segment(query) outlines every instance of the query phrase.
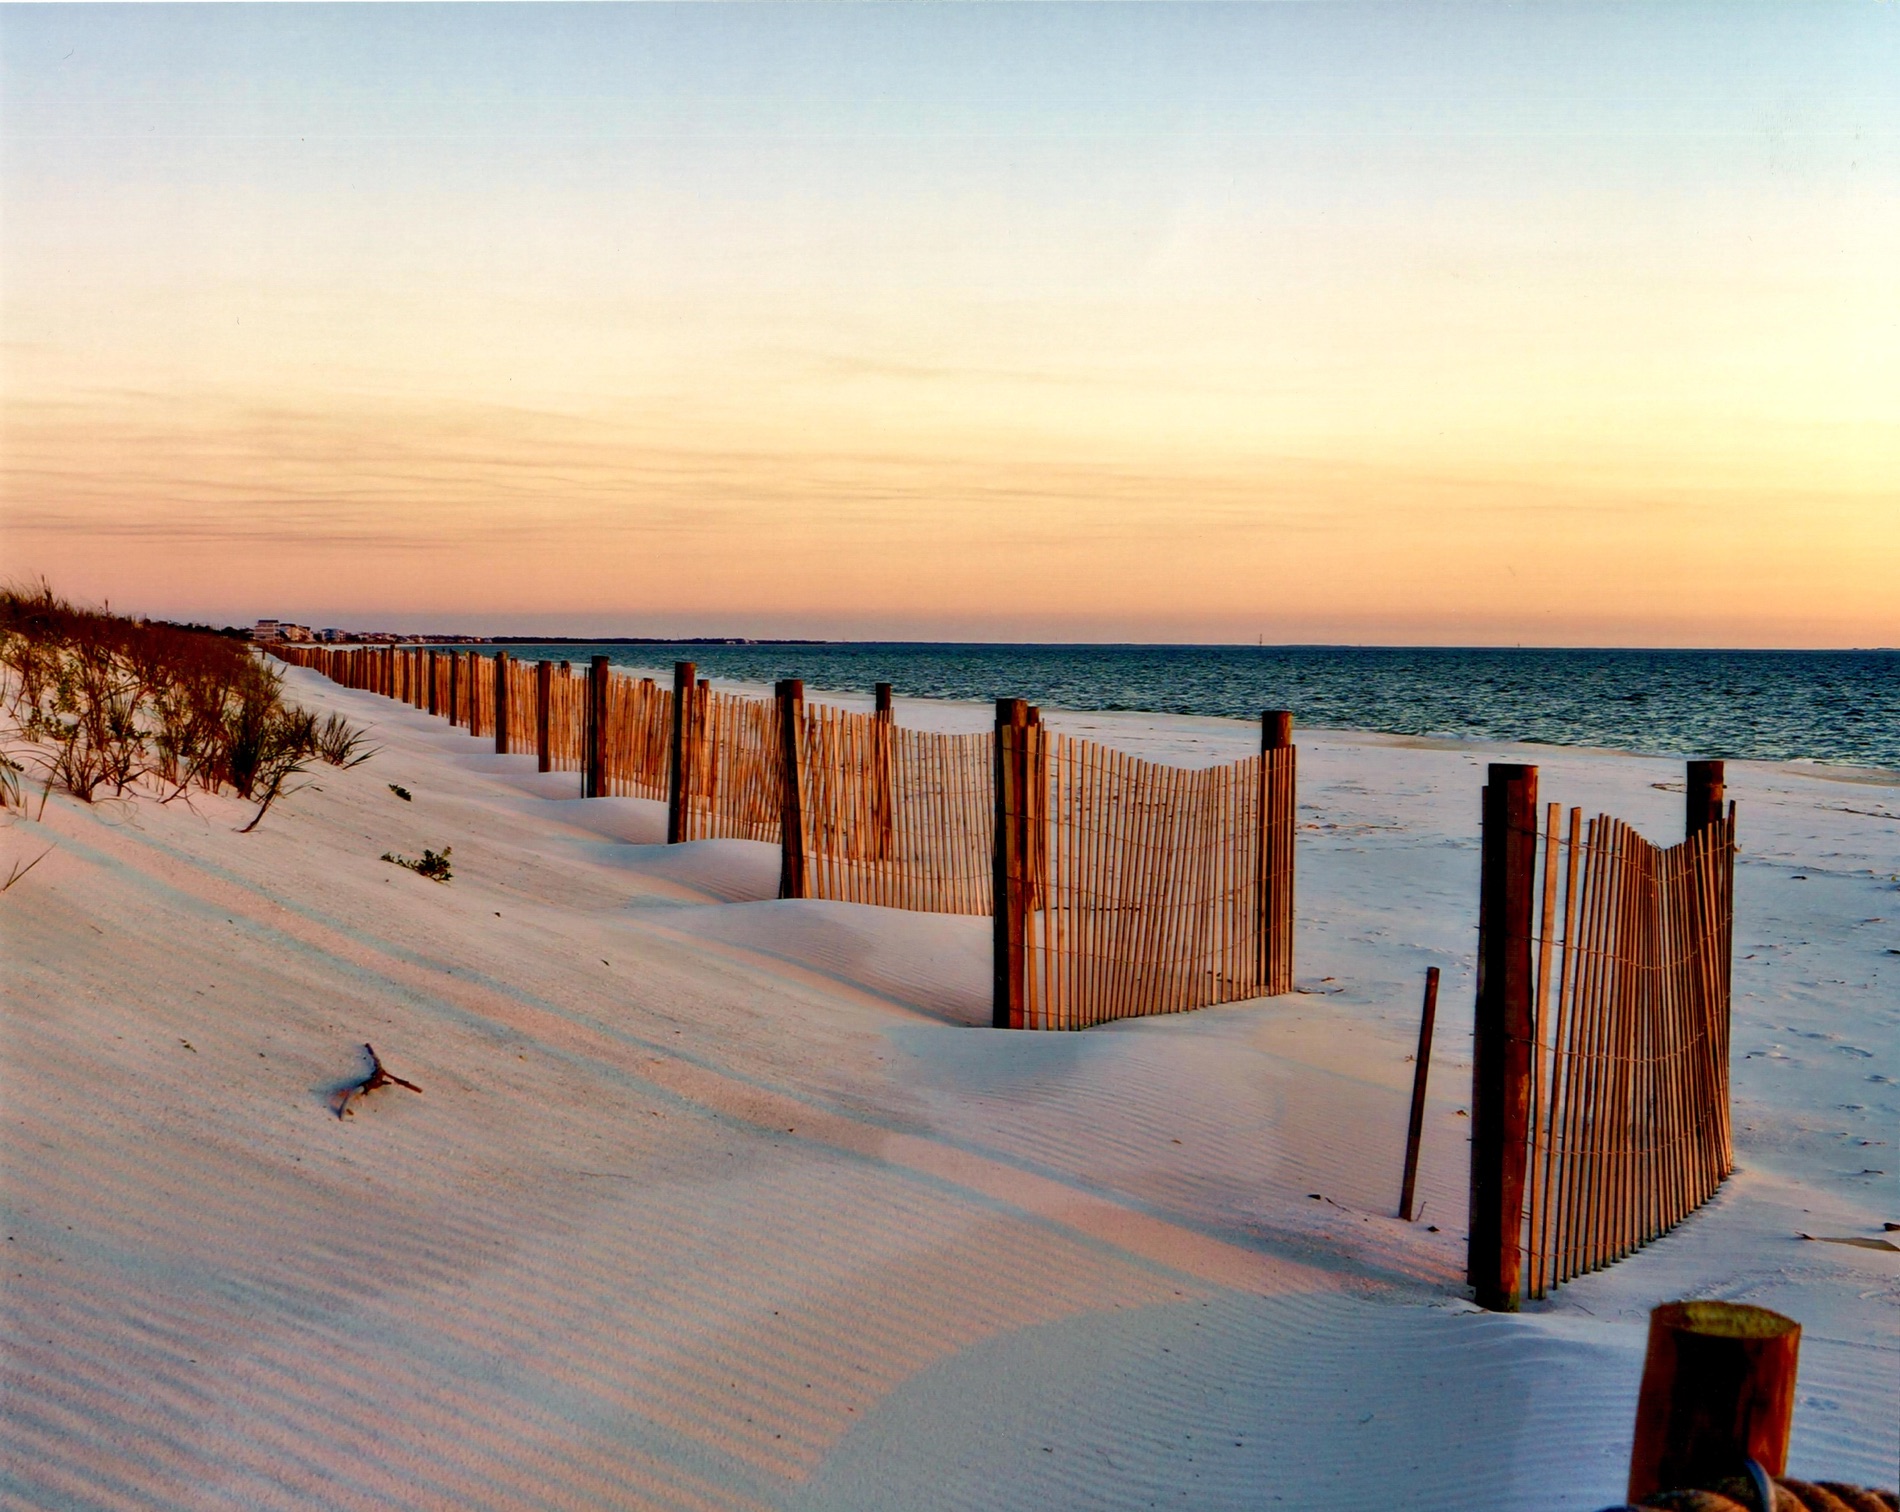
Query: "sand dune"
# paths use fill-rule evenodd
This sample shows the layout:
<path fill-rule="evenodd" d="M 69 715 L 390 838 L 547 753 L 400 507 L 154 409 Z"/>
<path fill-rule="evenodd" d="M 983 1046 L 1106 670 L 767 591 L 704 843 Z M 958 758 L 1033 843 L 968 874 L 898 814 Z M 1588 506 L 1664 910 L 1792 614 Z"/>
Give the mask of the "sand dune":
<path fill-rule="evenodd" d="M 382 753 L 354 771 L 324 770 L 245 837 L 235 802 L 70 804 L 0 832 L 4 863 L 58 845 L 0 904 L 5 950 L 5 1329 L 0 1501 L 27 1507 L 1480 1507 L 1600 1508 L 1620 1495 L 1647 1306 L 1683 1294 L 1764 1302 L 1806 1325 L 1793 1472 L 1891 1483 L 1900 1343 L 1900 1255 L 1794 1237 L 1875 1234 L 1895 1212 L 1896 1020 L 1900 788 L 1789 767 L 1730 767 L 1742 817 L 1735 1043 L 1739 1172 L 1715 1201 L 1653 1247 L 1508 1319 L 1462 1301 L 1465 1106 L 1480 749 L 1304 734 L 1298 994 L 1065 1036 L 987 1030 L 988 921 L 775 899 L 776 850 L 739 841 L 666 848 L 659 804 L 575 800 L 572 775 L 543 776 L 420 713 L 292 671 L 298 699 L 372 724 Z M 1597 753 L 1539 751 L 1547 797 L 1610 809 L 1660 837 L 1680 829 L 1677 765 Z M 1393 1218 L 1419 979 L 1431 963 L 1447 972 L 1417 1225 Z M 1050 715 L 1161 759 L 1226 759 L 1254 737 L 1221 721 Z M 335 1118 L 334 1095 L 365 1070 L 364 1041 L 424 1090 L 380 1089 Z M 452 845 L 455 880 L 440 886 L 378 859 Z M 980 722 L 983 710 L 910 705 L 900 718 Z"/>

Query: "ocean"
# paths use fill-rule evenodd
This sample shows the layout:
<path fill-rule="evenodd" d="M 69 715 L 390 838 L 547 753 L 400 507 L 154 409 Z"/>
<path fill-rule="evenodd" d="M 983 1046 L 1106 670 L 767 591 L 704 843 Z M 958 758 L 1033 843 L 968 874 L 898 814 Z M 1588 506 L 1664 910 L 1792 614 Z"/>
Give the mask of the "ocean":
<path fill-rule="evenodd" d="M 1254 718 L 1263 708 L 1291 708 L 1298 725 L 1429 736 L 1602 747 L 1658 756 L 1825 762 L 1900 771 L 1900 651 L 1778 651 L 875 643 L 563 643 L 507 644 L 510 654 L 578 661 L 603 653 L 616 664 L 651 668 L 691 659 L 705 678 L 763 684 L 799 676 L 813 697 L 827 690 L 867 693 L 878 680 L 891 682 L 899 696 L 982 701 L 1013 695 L 1045 707 Z"/>

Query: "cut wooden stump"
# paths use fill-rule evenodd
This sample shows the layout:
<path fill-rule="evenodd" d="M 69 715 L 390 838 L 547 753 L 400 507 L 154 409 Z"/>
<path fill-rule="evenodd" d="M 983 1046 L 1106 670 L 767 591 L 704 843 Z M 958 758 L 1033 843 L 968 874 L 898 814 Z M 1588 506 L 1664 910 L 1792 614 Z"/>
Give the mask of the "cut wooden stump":
<path fill-rule="evenodd" d="M 360 1096 L 387 1085 L 398 1085 L 420 1094 L 422 1089 L 414 1083 L 387 1072 L 372 1046 L 365 1042 L 363 1048 L 370 1057 L 371 1069 L 368 1075 L 359 1082 L 348 1087 L 344 1090 L 337 1104 L 337 1116 L 341 1119 L 347 1116 L 351 1103 Z"/>

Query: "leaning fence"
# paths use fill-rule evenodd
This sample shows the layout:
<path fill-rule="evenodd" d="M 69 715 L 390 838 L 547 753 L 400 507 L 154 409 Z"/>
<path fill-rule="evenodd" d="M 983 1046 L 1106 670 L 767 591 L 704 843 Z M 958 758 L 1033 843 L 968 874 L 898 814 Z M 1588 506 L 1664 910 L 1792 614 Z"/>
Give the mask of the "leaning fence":
<path fill-rule="evenodd" d="M 1653 845 L 1620 819 L 1549 805 L 1538 823 L 1535 767 L 1495 764 L 1485 794 L 1478 1003 L 1474 1052 L 1469 1276 L 1483 1305 L 1505 1309 L 1622 1257 L 1665 1232 L 1713 1195 L 1733 1166 L 1728 1073 L 1735 813 L 1722 810 L 1719 762 L 1690 764 L 1688 837 L 1672 848 Z"/>
<path fill-rule="evenodd" d="M 1582 825 L 1581 810 L 1571 809 L 1565 834 L 1558 834 L 1558 805 L 1550 805 L 1541 855 L 1525 1250 L 1527 1295 L 1541 1298 L 1549 1287 L 1617 1259 L 1662 1233 L 1713 1194 L 1733 1165 L 1728 1108 L 1728 1027 L 1733 815 L 1668 849 L 1655 846 L 1619 820 L 1602 815 Z"/>
<path fill-rule="evenodd" d="M 1149 763 L 1085 740 L 1048 734 L 1029 705 L 1003 700 L 993 733 L 954 735 L 898 727 L 882 688 L 879 713 L 868 715 L 804 703 L 802 684 L 790 680 L 768 701 L 711 690 L 682 662 L 671 688 L 613 673 L 602 657 L 586 669 L 443 648 L 286 647 L 277 654 L 348 684 L 395 696 L 493 740 L 497 752 L 535 752 L 541 771 L 579 770 L 584 797 L 635 796 L 668 803 L 668 842 L 737 837 L 781 846 L 781 895 L 864 903 L 920 911 L 988 915 L 994 920 L 994 1023 L 1012 1028 L 1077 1028 L 1121 1017 L 1170 1012 L 1291 990 L 1295 758 L 1285 715 L 1268 716 L 1261 755 L 1195 772 Z"/>

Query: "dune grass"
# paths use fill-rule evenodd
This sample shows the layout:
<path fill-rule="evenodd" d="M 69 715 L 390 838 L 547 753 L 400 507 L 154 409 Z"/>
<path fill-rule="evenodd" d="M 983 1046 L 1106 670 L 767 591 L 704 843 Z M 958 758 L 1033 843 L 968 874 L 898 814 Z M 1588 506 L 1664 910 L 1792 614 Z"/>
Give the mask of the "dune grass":
<path fill-rule="evenodd" d="M 0 675 L 5 715 L 18 745 L 8 752 L 0 795 L 11 807 L 21 802 L 20 782 L 29 761 L 39 767 L 48 791 L 56 787 L 89 804 L 101 796 L 153 792 L 166 802 L 191 792 L 228 790 L 259 807 L 246 830 L 253 829 L 294 776 L 318 760 L 349 767 L 369 758 L 364 733 L 333 714 L 325 722 L 283 700 L 282 678 L 246 645 L 230 636 L 146 621 L 72 605 L 43 584 L 0 588 Z"/>

